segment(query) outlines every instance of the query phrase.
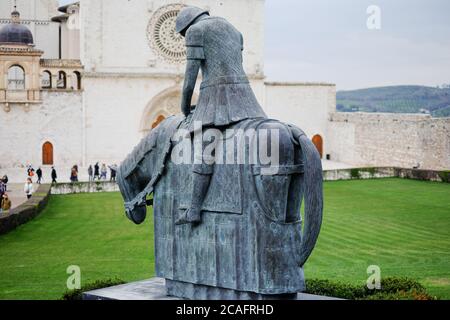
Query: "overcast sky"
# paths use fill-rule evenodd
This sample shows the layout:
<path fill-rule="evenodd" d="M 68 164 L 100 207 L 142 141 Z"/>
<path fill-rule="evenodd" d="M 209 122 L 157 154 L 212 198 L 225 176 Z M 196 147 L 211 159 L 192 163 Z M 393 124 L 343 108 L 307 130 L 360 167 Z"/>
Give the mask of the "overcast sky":
<path fill-rule="evenodd" d="M 437 85 L 450 82 L 450 0 L 266 0 L 265 72 L 269 80 L 286 81 L 319 81 L 336 83 L 339 89 L 350 89 L 379 86 L 404 84 Z M 367 26 L 369 15 L 366 11 L 370 5 L 377 5 L 381 11 L 381 30 L 369 30 Z M 73 1 L 61 0 L 62 4 Z"/>

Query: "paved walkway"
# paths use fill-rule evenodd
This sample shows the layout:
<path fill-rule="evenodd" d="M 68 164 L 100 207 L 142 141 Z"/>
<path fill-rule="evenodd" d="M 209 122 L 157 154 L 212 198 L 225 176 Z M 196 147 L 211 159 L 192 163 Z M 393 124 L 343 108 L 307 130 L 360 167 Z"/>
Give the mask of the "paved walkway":
<path fill-rule="evenodd" d="M 8 188 L 7 193 L 12 203 L 12 208 L 15 208 L 27 201 L 27 198 L 23 190 L 24 188 L 24 184 L 22 184 L 12 183 L 14 184 L 8 183 Z M 38 186 L 34 186 L 34 190 L 36 191 L 37 187 Z"/>

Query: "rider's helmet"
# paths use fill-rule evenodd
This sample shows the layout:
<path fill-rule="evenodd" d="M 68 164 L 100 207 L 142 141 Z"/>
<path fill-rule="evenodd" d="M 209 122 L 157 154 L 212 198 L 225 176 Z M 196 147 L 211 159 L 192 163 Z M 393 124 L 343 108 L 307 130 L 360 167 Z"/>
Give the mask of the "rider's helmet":
<path fill-rule="evenodd" d="M 182 9 L 179 13 L 176 20 L 176 33 L 180 33 L 188 28 L 194 21 L 196 19 L 200 16 L 204 14 L 210 15 L 208 11 L 194 6 L 187 6 Z"/>

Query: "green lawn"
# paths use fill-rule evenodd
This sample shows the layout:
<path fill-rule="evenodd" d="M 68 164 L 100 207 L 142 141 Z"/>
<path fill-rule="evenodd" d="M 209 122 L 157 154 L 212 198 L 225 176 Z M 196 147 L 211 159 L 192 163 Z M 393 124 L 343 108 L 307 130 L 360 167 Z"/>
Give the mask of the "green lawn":
<path fill-rule="evenodd" d="M 325 182 L 325 207 L 323 228 L 317 246 L 306 267 L 306 277 L 361 283 L 367 278 L 366 268 L 370 265 L 378 265 L 381 269 L 382 276 L 408 276 L 420 280 L 429 290 L 431 294 L 450 299 L 450 184 L 445 184 L 396 179 Z M 66 268 L 71 265 L 81 266 L 82 282 L 118 277 L 126 281 L 138 280 L 148 278 L 154 274 L 153 251 L 153 226 L 150 218 L 142 226 L 135 226 L 124 217 L 120 194 L 88 194 L 51 197 L 49 205 L 39 217 L 9 234 L 0 237 L 0 299 L 58 299 L 65 290 L 67 276 Z"/>

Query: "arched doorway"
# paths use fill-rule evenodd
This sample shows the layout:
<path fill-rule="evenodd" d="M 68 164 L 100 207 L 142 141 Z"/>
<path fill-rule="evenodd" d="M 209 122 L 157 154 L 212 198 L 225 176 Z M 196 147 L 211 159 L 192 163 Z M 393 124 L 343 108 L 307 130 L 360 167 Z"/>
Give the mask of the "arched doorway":
<path fill-rule="evenodd" d="M 321 136 L 319 135 L 315 135 L 312 139 L 313 144 L 315 145 L 320 155 L 321 160 L 323 157 L 323 140 Z"/>
<path fill-rule="evenodd" d="M 52 165 L 54 164 L 53 153 L 53 145 L 49 142 L 48 141 L 44 143 L 42 147 L 42 161 L 43 165 Z"/>
<path fill-rule="evenodd" d="M 157 127 L 160 123 L 166 119 L 163 115 L 159 115 L 153 123 L 151 127 L 153 129 Z"/>
<path fill-rule="evenodd" d="M 180 107 L 181 99 L 181 91 L 179 87 L 172 87 L 163 91 L 154 97 L 148 104 L 143 113 L 140 126 L 140 131 L 145 135 L 160 124 L 163 121 L 167 118 L 173 115 L 181 113 Z M 198 97 L 194 94 L 192 101 L 192 104 L 195 105 Z"/>

